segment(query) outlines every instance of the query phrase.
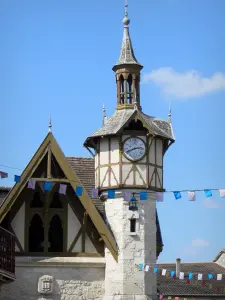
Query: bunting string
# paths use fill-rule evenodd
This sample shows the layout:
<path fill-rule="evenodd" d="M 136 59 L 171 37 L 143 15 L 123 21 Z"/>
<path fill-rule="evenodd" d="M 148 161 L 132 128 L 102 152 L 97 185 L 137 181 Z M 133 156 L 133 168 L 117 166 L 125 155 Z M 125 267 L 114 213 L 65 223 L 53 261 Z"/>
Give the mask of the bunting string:
<path fill-rule="evenodd" d="M 224 188 L 220 188 L 200 189 L 192 189 L 188 190 L 186 189 L 173 191 L 169 190 L 161 192 L 156 192 L 156 201 L 159 202 L 163 202 L 164 200 L 164 194 L 168 193 L 172 193 L 173 195 L 175 200 L 179 200 L 183 198 L 183 193 L 187 193 L 187 197 L 189 201 L 196 201 L 197 196 L 196 192 L 204 192 L 205 197 L 209 198 L 213 196 L 213 191 L 218 191 L 219 193 L 220 198 L 225 198 L 225 186 Z M 129 191 L 128 190 L 124 192 L 124 199 L 128 201 L 130 201 L 131 197 L 137 194 L 140 198 L 140 200 L 147 200 L 150 198 L 148 197 L 152 192 L 148 190 L 139 191 L 141 192 L 138 192 L 140 193 Z M 98 197 L 100 190 L 94 187 L 91 191 L 91 198 L 95 199 Z M 114 199 L 116 196 L 116 191 L 115 189 L 111 189 L 109 190 L 108 191 L 108 199 Z M 6 172 L 0 171 L 0 177 L 1 179 L 8 178 L 8 173 Z M 16 183 L 20 182 L 21 176 L 19 175 L 14 175 L 14 180 Z M 0 166 L 9 168 L 14 169 L 20 170 L 19 168 L 15 168 L 4 165 L 0 165 Z M 51 184 L 45 184 L 46 190 L 50 188 Z M 67 179 L 71 182 L 80 183 L 78 182 L 73 180 Z M 60 190 L 62 193 L 63 189 L 61 186 Z M 63 183 L 63 178 L 62 181 Z"/>

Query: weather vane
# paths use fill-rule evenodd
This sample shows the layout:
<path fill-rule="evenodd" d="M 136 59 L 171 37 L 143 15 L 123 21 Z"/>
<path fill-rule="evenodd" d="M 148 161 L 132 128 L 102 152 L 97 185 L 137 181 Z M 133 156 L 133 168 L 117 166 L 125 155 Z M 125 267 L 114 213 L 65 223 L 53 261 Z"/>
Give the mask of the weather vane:
<path fill-rule="evenodd" d="M 127 17 L 128 13 L 128 0 L 125 0 L 125 14 Z"/>

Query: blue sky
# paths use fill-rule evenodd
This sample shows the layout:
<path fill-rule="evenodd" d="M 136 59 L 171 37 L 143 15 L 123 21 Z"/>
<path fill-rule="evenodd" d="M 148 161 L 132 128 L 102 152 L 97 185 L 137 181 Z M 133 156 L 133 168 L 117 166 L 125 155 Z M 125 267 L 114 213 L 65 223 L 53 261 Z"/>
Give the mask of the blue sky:
<path fill-rule="evenodd" d="M 0 34 L 1 38 L 0 59 L 1 138 L 0 157 L 0 164 L 23 169 L 47 134 L 49 113 L 52 117 L 53 132 L 62 149 L 67 156 L 89 156 L 88 152 L 82 146 L 86 137 L 101 126 L 101 106 L 104 101 L 109 116 L 114 112 L 116 101 L 116 91 L 114 74 L 111 69 L 118 59 L 122 38 L 123 1 L 59 0 L 20 1 L 2 0 L 0 4 Z M 143 0 L 139 1 L 129 0 L 129 15 L 131 19 L 130 31 L 137 59 L 144 65 L 141 89 L 141 101 L 144 113 L 167 120 L 169 102 L 172 101 L 172 118 L 176 141 L 165 156 L 164 165 L 164 185 L 167 190 L 200 189 L 209 188 L 225 188 L 225 154 L 224 124 L 225 102 L 225 20 L 224 16 L 225 0 Z M 184 261 L 211 261 L 225 244 L 224 234 L 225 220 L 225 199 L 220 199 L 218 193 L 214 191 L 212 199 L 205 199 L 203 192 L 198 192 L 196 202 L 188 202 L 186 192 L 181 200 L 174 200 L 172 193 L 165 194 L 165 202 L 157 204 L 164 244 L 164 250 L 160 257 L 161 262 L 175 261 L 178 256 Z M 1 170 L 9 173 L 9 178 L 0 181 L 1 185 L 13 185 L 13 174 L 20 174 L 19 170 L 0 167 Z"/>

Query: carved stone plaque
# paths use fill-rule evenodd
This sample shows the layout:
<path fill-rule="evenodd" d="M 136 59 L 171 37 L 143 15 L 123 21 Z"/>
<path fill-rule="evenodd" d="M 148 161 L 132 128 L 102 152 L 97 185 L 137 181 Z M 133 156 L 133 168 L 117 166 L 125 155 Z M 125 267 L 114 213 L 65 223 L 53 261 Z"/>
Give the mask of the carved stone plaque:
<path fill-rule="evenodd" d="M 39 278 L 38 285 L 38 292 L 41 294 L 48 295 L 53 293 L 53 277 L 48 275 L 43 275 L 43 276 Z"/>

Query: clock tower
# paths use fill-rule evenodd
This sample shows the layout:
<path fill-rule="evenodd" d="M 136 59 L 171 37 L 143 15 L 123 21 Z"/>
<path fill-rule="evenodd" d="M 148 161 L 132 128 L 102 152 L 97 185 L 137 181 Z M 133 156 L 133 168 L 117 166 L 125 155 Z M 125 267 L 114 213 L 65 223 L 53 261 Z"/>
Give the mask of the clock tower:
<path fill-rule="evenodd" d="M 105 249 L 106 266 L 105 271 L 105 295 L 104 300 L 142 300 L 153 299 L 157 294 L 157 282 L 152 267 L 156 262 L 157 255 L 156 242 L 156 192 L 163 191 L 163 157 L 170 145 L 174 142 L 174 138 L 171 120 L 164 121 L 150 116 L 142 112 L 140 97 L 140 73 L 143 67 L 137 60 L 135 56 L 129 32 L 129 20 L 126 6 L 125 15 L 123 20 L 124 28 L 122 44 L 119 60 L 113 67 L 115 74 L 117 95 L 116 108 L 112 117 L 105 119 L 102 127 L 86 139 L 84 146 L 90 150 L 94 149 L 95 165 L 95 186 L 99 189 L 101 196 L 105 198 L 105 207 L 106 221 L 113 233 L 118 247 L 118 261 L 114 260 L 108 249 Z M 142 191 L 148 192 L 147 200 L 142 201 L 139 196 Z M 151 266 L 147 272 L 138 269 L 139 264 Z M 116 190 L 114 199 L 107 199 L 109 190 Z M 123 195 L 130 193 L 130 203 Z M 132 201 L 136 203 L 135 208 L 130 206 Z"/>

